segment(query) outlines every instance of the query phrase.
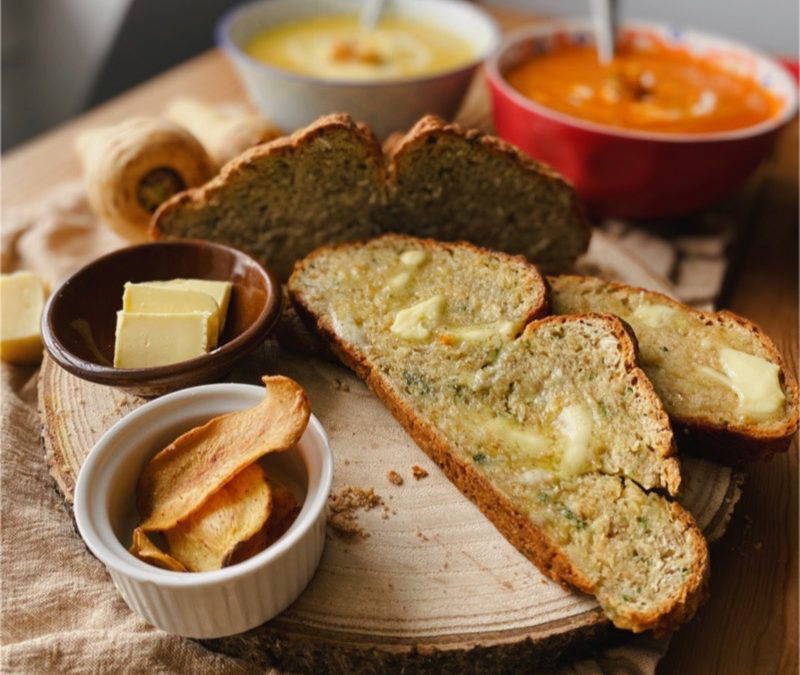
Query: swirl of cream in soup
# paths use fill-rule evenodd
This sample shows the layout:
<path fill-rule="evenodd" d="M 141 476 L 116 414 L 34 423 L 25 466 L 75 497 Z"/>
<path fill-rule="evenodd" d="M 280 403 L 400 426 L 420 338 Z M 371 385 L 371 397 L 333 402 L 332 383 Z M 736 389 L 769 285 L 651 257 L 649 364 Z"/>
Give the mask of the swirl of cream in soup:
<path fill-rule="evenodd" d="M 268 64 L 298 73 L 328 79 L 380 80 L 433 74 L 463 65 L 474 57 L 474 51 L 469 42 L 437 26 L 397 16 L 385 16 L 374 30 L 365 30 L 359 27 L 357 19 L 351 16 L 312 17 L 285 23 L 265 30 L 252 39 L 245 49 L 249 55 Z"/>

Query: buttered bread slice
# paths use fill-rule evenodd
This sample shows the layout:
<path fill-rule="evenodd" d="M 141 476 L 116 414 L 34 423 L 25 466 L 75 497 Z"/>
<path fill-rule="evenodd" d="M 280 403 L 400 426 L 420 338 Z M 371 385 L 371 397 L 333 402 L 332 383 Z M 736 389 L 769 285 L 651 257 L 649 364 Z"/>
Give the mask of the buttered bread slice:
<path fill-rule="evenodd" d="M 658 293 L 588 277 L 560 276 L 551 278 L 553 311 L 562 315 L 590 311 L 614 313 L 631 325 L 638 339 L 642 365 L 674 423 L 683 431 L 678 437 L 692 449 L 726 463 L 739 464 L 786 449 L 798 425 L 798 387 L 772 341 L 754 324 L 730 312 L 700 312 Z"/>
<path fill-rule="evenodd" d="M 322 248 L 298 263 L 287 287 L 300 315 L 311 321 L 341 358 L 365 380 L 417 442 L 513 545 L 554 579 L 594 594 L 615 625 L 633 630 L 669 631 L 691 616 L 703 597 L 707 574 L 706 543 L 688 512 L 650 488 L 675 493 L 681 484 L 668 418 L 645 375 L 636 365 L 635 344 L 624 324 L 613 316 L 597 314 L 539 319 L 546 309 L 546 291 L 535 268 L 523 260 L 462 244 L 447 244 L 399 236 L 386 236 L 364 243 Z"/>

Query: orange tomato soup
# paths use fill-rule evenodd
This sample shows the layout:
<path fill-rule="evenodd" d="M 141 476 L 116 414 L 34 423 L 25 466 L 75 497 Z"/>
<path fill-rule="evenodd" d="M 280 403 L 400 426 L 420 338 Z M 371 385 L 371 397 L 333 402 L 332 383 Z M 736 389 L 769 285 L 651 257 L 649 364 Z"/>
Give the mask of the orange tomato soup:
<path fill-rule="evenodd" d="M 623 43 L 611 64 L 600 65 L 594 46 L 564 46 L 542 55 L 533 57 L 508 72 L 507 79 L 512 86 L 531 100 L 563 113 L 594 122 L 627 129 L 675 133 L 717 132 L 748 127 L 773 117 L 779 111 L 780 101 L 752 80 L 729 72 L 717 65 L 690 55 L 684 50 L 656 44 L 644 47 Z"/>

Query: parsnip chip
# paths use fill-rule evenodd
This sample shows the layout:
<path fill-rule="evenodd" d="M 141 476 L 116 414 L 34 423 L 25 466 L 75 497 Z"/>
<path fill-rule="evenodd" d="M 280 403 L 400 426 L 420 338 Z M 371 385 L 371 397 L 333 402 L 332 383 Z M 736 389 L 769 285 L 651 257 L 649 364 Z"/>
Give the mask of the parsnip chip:
<path fill-rule="evenodd" d="M 174 571 L 185 572 L 187 571 L 186 567 L 177 560 L 157 547 L 150 539 L 141 528 L 136 528 L 133 533 L 132 545 L 129 551 L 134 555 L 143 561 L 155 566 Z"/>
<path fill-rule="evenodd" d="M 156 455 L 144 469 L 137 488 L 138 510 L 143 519 L 140 527 L 146 531 L 167 531 L 201 507 L 208 498 L 241 470 L 269 452 L 288 450 L 299 440 L 307 425 L 310 413 L 309 403 L 303 390 L 295 381 L 282 376 L 262 377 L 267 390 L 263 402 L 252 408 L 218 417 L 184 434 Z"/>
<path fill-rule="evenodd" d="M 217 570 L 223 566 L 240 543 L 248 540 L 261 530 L 270 517 L 272 500 L 270 487 L 263 469 L 257 462 L 248 466 L 221 487 L 198 509 L 174 527 L 164 533 L 169 545 L 169 554 L 189 570 L 195 572 Z"/>
<path fill-rule="evenodd" d="M 226 564 L 231 565 L 244 561 L 262 551 L 277 541 L 289 528 L 299 514 L 300 508 L 293 494 L 281 483 L 270 477 L 269 481 L 271 490 L 272 502 L 271 512 L 267 521 L 259 531 L 249 539 L 235 548 Z"/>

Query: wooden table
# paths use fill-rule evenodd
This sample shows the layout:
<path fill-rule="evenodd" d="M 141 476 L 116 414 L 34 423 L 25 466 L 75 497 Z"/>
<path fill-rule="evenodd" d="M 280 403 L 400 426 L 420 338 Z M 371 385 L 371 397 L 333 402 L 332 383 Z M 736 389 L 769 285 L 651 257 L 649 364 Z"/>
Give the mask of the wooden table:
<path fill-rule="evenodd" d="M 798 453 L 796 438 L 789 452 L 749 470 L 743 496 L 725 538 L 712 548 L 711 598 L 699 615 L 676 635 L 659 671 L 666 673 L 748 673 L 797 672 L 798 665 Z M 783 132 L 774 158 L 770 163 L 766 189 L 753 220 L 741 265 L 728 287 L 724 305 L 756 321 L 773 338 L 796 373 L 798 362 L 798 129 L 796 120 Z M 245 95 L 229 64 L 217 50 L 209 51 L 28 143 L 2 157 L 2 210 L 36 201 L 53 185 L 79 177 L 79 167 L 72 146 L 77 132 L 99 125 L 114 122 L 133 115 L 159 113 L 175 95 L 189 95 L 211 100 L 241 99 Z M 475 88 L 468 103 L 470 121 L 485 114 L 486 102 L 481 87 Z M 518 23 L 521 15 L 504 12 L 497 15 L 504 27 Z"/>

